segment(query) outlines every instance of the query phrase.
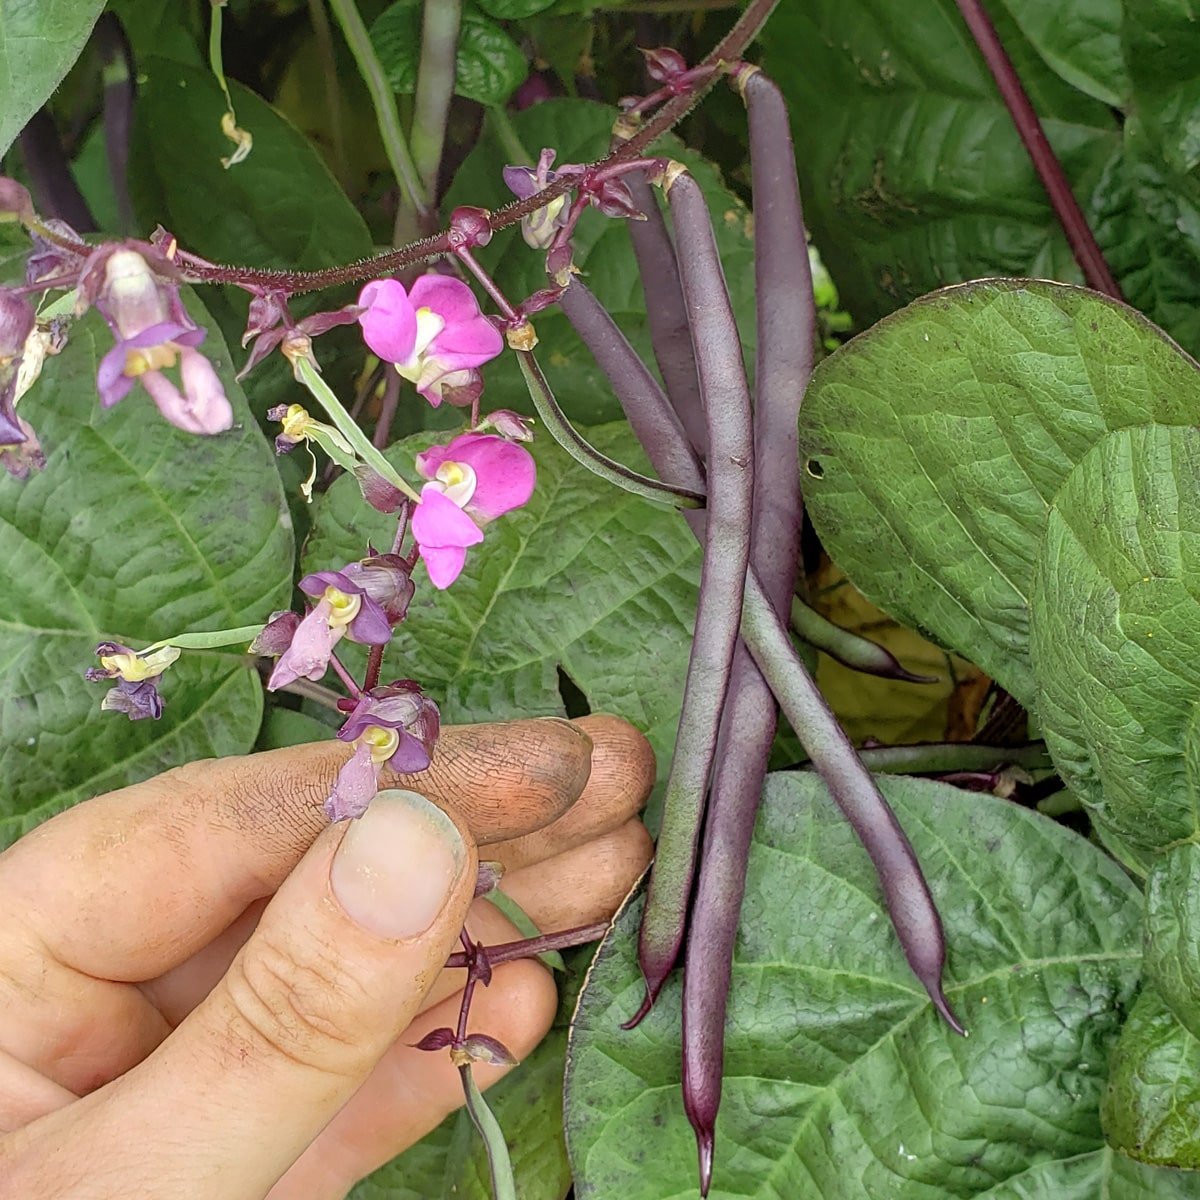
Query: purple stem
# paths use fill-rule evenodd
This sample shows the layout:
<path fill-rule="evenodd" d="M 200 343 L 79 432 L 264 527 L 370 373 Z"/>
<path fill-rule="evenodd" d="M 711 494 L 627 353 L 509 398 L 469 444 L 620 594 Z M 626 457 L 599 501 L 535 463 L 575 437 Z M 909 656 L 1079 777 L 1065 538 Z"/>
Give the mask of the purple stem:
<path fill-rule="evenodd" d="M 682 290 L 674 245 L 651 186 L 643 176 L 633 175 L 626 181 L 635 202 L 647 220 L 626 222 L 639 268 L 654 355 L 664 381 L 667 395 L 692 446 L 702 457 L 706 451 L 707 437 L 688 316 Z"/>
<path fill-rule="evenodd" d="M 97 230 L 96 222 L 71 172 L 56 123 L 47 108 L 42 108 L 32 116 L 20 134 L 19 143 L 37 205 L 42 214 L 61 219 L 80 233 Z M 82 245 L 83 254 L 91 248 Z"/>
<path fill-rule="evenodd" d="M 363 693 L 357 682 L 339 658 L 336 653 L 331 653 L 329 661 L 335 672 L 352 697 L 359 697 Z"/>
<path fill-rule="evenodd" d="M 1089 287 L 1123 302 L 1122 293 L 1095 239 L 1062 167 L 1049 143 L 1037 114 L 1003 45 L 983 5 L 981 0 L 956 0 L 958 8 L 995 81 L 1020 138 L 1043 185 L 1072 252 Z"/>
<path fill-rule="evenodd" d="M 133 228 L 133 210 L 128 185 L 128 166 L 132 129 L 135 87 L 132 75 L 132 54 L 129 42 L 119 18 L 114 13 L 104 13 L 96 24 L 95 33 L 102 57 L 103 115 L 106 155 L 117 208 L 118 218 L 122 231 L 127 232 Z"/>
<path fill-rule="evenodd" d="M 494 966 L 504 962 L 533 957 L 546 952 L 571 948 L 597 941 L 607 933 L 612 922 L 600 922 L 555 933 L 489 946 L 486 950 L 489 962 Z M 445 966 L 449 968 L 464 968 L 468 966 L 468 955 L 464 952 L 456 952 L 448 957 Z"/>
<path fill-rule="evenodd" d="M 740 342 L 703 191 L 685 170 L 670 183 L 667 193 L 678 244 L 681 285 L 691 321 L 693 343 L 706 417 L 709 449 L 706 533 L 693 642 L 672 765 L 664 799 L 663 818 L 639 936 L 639 960 L 647 986 L 646 1000 L 631 1025 L 648 1011 L 678 957 L 683 942 L 705 800 L 736 644 L 749 555 L 754 453 L 751 407 Z"/>
<path fill-rule="evenodd" d="M 786 106 L 778 88 L 755 67 L 739 75 L 747 105 L 755 226 L 756 315 L 758 332 L 754 439 L 755 469 L 751 561 L 776 613 L 788 614 L 795 585 L 803 511 L 799 485 L 797 424 L 801 400 L 812 370 L 816 320 L 806 236 Z M 721 1100 L 726 1012 L 735 940 L 752 837 L 777 724 L 774 696 L 744 646 L 740 645 L 722 725 L 685 966 L 683 994 L 683 1101 L 698 1141 L 701 1196 L 707 1196 L 711 1184 L 716 1116 Z"/>

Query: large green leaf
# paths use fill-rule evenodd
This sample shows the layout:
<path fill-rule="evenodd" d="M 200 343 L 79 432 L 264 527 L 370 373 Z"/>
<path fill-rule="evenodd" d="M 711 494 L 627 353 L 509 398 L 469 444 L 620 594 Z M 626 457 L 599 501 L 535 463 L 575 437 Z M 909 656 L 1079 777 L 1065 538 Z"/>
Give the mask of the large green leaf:
<path fill-rule="evenodd" d="M 1157 860 L 1146 884 L 1144 974 L 1175 1015 L 1194 1035 L 1200 1030 L 1200 869 L 1200 845 L 1188 841 Z"/>
<path fill-rule="evenodd" d="M 955 0 L 918 0 L 901 8 L 882 0 L 819 0 L 801 5 L 781 5 L 767 30 L 767 62 L 790 100 L 808 222 L 848 306 L 864 324 L 942 284 L 990 275 L 1025 275 L 1080 281 L 1078 268 L 995 86 L 958 13 Z M 1194 352 L 1200 349 L 1197 278 L 1200 273 L 1200 177 L 1196 173 L 1200 100 L 1195 68 L 1197 36 L 1192 6 L 1169 0 L 1062 0 L 999 0 L 986 6 L 1126 298 Z"/>
<path fill-rule="evenodd" d="M 1135 1160 L 1200 1171 L 1200 1042 L 1176 1017 L 1153 988 L 1148 986 L 1140 995 L 1123 1029 L 1111 1062 L 1110 1086 L 1103 1102 L 1104 1130 L 1111 1144 Z M 1181 1176 L 1192 1180 L 1200 1189 L 1200 1175 Z"/>
<path fill-rule="evenodd" d="M 29 118 L 49 99 L 81 52 L 104 5 L 103 0 L 0 0 L 0 156 L 5 153 Z"/>
<path fill-rule="evenodd" d="M 463 10 L 457 50 L 455 92 L 467 98 L 487 105 L 503 105 L 528 74 L 528 64 L 520 48 L 495 21 L 469 6 Z M 421 5 L 419 0 L 398 0 L 380 14 L 371 27 L 370 36 L 390 85 L 397 93 L 410 94 L 416 90 L 421 48 Z"/>
<path fill-rule="evenodd" d="M 986 281 L 945 290 L 917 302 L 849 343 L 818 367 L 800 421 L 802 478 L 810 514 L 829 552 L 865 595 L 899 619 L 974 661 L 1029 707 L 1035 696 L 1029 656 L 1029 599 L 1034 567 L 1052 503 L 1072 470 L 1108 432 L 1144 424 L 1192 425 L 1200 408 L 1200 377 L 1193 362 L 1151 324 L 1130 309 L 1078 288 L 1030 281 Z"/>
<path fill-rule="evenodd" d="M 867 858 L 814 774 L 769 776 L 749 865 L 731 987 L 723 1103 L 717 1123 L 714 1198 L 787 1197 L 791 1200 L 956 1200 L 968 1196 L 1010 1200 L 1143 1200 L 1200 1196 L 1200 1178 L 1140 1168 L 1105 1149 L 1098 1116 L 1108 1054 L 1135 989 L 1139 960 L 1139 905 L 1136 890 L 1117 866 L 1079 837 L 1026 809 L 926 781 L 896 777 L 879 781 L 920 857 L 944 921 L 948 946 L 947 995 L 971 1034 L 959 1039 L 941 1022 L 905 964 Z M 678 977 L 671 979 L 650 1016 L 629 1033 L 618 1026 L 636 1010 L 644 989 L 635 955 L 640 901 L 625 911 L 599 953 L 581 999 L 571 1037 L 566 1094 L 568 1143 L 580 1199 L 658 1200 L 695 1194 L 695 1146 L 679 1090 Z"/>
<path fill-rule="evenodd" d="M 539 475 L 531 503 L 489 526 L 484 544 L 470 551 L 464 575 L 445 592 L 436 591 L 419 568 L 416 595 L 392 652 L 393 673 L 417 679 L 440 704 L 444 721 L 457 722 L 564 713 L 558 674 L 560 669 L 584 692 L 592 710 L 620 714 L 646 732 L 664 762 L 672 746 L 689 652 L 699 570 L 699 551 L 679 515 L 611 487 L 573 461 L 543 432 L 532 445 Z M 368 541 L 388 545 L 395 523 L 365 505 L 353 478 L 341 478 L 321 501 L 303 563 L 308 571 L 341 565 L 365 554 Z M 645 462 L 628 427 L 616 424 L 588 430 L 588 438 L 609 456 L 644 468 Z M 428 433 L 397 443 L 388 456 L 411 477 L 413 456 L 433 439 Z M 347 647 L 349 662 L 361 663 L 361 648 Z"/>
<path fill-rule="evenodd" d="M 845 303 L 864 325 L 937 286 L 987 275 L 1024 275 L 1080 281 L 1079 272 L 994 84 L 952 0 L 917 0 L 899 7 L 885 0 L 819 0 L 779 6 L 765 34 L 766 62 L 790 102 L 806 218 Z M 1049 7 L 1036 0 L 1009 0 L 987 6 L 1078 196 L 1092 209 L 1106 202 L 1099 185 L 1110 162 L 1121 153 L 1120 123 L 1110 107 L 1122 86 L 1114 37 L 1120 14 L 1118 0 L 1072 0 Z M 1072 85 L 1105 94 L 1099 100 Z"/>
<path fill-rule="evenodd" d="M 624 221 L 589 212 L 582 217 L 575 240 L 575 260 L 586 281 L 648 363 L 653 363 L 641 282 Z M 687 163 L 706 194 L 748 364 L 755 360 L 753 242 L 748 211 L 725 187 L 717 169 L 670 137 L 658 144 L 661 151 Z M 562 314 L 552 308 L 533 319 L 546 348 L 543 366 L 561 404 L 575 420 L 593 425 L 622 415 L 606 378 Z M 615 111 L 584 100 L 549 100 L 512 116 L 512 123 L 532 162 L 544 146 L 557 149 L 557 164 L 592 161 L 607 153 Z M 480 141 L 457 174 L 445 207 L 466 204 L 495 208 L 513 199 L 500 177 L 504 164 L 516 161 L 489 122 Z M 507 295 L 516 300 L 547 286 L 544 253 L 528 247 L 515 227 L 498 233 L 491 244 L 478 252 Z M 532 412 L 525 384 L 513 357 L 508 355 L 487 367 L 489 404 Z"/>
<path fill-rule="evenodd" d="M 1200 432 L 1193 428 L 1151 425 L 1115 432 L 1099 442 L 1072 471 L 1051 510 L 1032 595 L 1031 650 L 1038 683 L 1037 712 L 1046 742 L 1064 779 L 1100 820 L 1125 842 L 1141 849 L 1161 850 L 1177 840 L 1200 836 L 1197 707 L 1200 696 L 1200 641 L 1195 618 L 1200 586 Z"/>
<path fill-rule="evenodd" d="M 236 650 L 187 653 L 163 678 L 164 718 L 134 722 L 99 709 L 105 686 L 82 680 L 97 641 L 110 639 L 140 645 L 177 633 L 248 625 L 287 603 L 293 554 L 291 528 L 269 449 L 232 377 L 229 351 L 213 328 L 204 347 L 217 366 L 235 410 L 235 429 L 212 438 L 185 434 L 164 422 L 139 387 L 113 410 L 101 411 L 95 389 L 96 367 L 112 338 L 95 312 L 74 327 L 66 351 L 47 362 L 42 377 L 21 403 L 22 414 L 37 428 L 47 454 L 47 468 L 23 483 L 0 477 L 0 663 L 0 723 L 6 732 L 0 766 L 0 843 L 8 843 L 42 819 L 82 799 L 199 757 L 245 752 L 254 742 L 261 712 L 261 687 L 251 662 Z M 196 320 L 208 323 L 198 303 L 188 301 Z"/>

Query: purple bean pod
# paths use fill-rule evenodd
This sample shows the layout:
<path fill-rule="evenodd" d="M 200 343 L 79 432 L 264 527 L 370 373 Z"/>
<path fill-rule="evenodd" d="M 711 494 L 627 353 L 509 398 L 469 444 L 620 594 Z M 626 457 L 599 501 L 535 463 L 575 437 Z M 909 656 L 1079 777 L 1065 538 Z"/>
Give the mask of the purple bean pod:
<path fill-rule="evenodd" d="M 654 376 L 641 360 L 613 319 L 579 277 L 575 275 L 560 298 L 561 307 L 571 324 L 610 381 L 635 434 L 643 445 L 657 448 L 651 460 L 663 481 L 697 492 L 704 492 L 703 471 L 686 437 L 678 416 Z"/>
<path fill-rule="evenodd" d="M 741 631 L 758 665 L 807 753 L 873 862 L 882 887 L 887 909 L 911 968 L 928 993 L 937 1010 L 956 1033 L 966 1033 L 949 1007 L 940 982 L 945 962 L 945 943 L 941 920 L 913 848 L 896 817 L 811 678 L 765 592 L 753 575 L 747 580 Z"/>
<path fill-rule="evenodd" d="M 786 107 L 777 87 L 756 68 L 748 67 L 737 78 L 748 107 L 755 233 L 756 316 L 758 333 L 754 417 L 755 471 L 750 561 L 777 612 L 788 613 L 795 586 L 803 511 L 798 472 L 798 419 L 801 400 L 811 374 L 816 320 L 806 236 Z M 774 696 L 744 646 L 739 645 L 729 697 L 723 717 L 685 963 L 682 1028 L 683 1102 L 698 1143 L 701 1195 L 706 1197 L 711 1183 L 716 1115 L 721 1100 L 726 1012 L 734 947 L 752 839 L 777 723 Z"/>
<path fill-rule="evenodd" d="M 671 773 L 666 790 L 662 824 L 639 937 L 639 959 L 647 987 L 646 1000 L 632 1024 L 648 1011 L 678 957 L 683 941 L 705 802 L 732 665 L 748 563 L 752 505 L 753 449 L 751 405 L 741 354 L 741 345 L 704 196 L 694 178 L 678 167 L 666 188 L 680 252 L 681 283 L 688 311 L 708 430 L 708 498 L 701 582 L 693 643 Z"/>
<path fill-rule="evenodd" d="M 703 458 L 707 453 L 708 437 L 688 314 L 684 298 L 675 248 L 651 186 L 642 174 L 634 172 L 625 179 L 636 205 L 646 216 L 646 221 L 626 221 L 639 269 L 653 351 L 664 381 L 667 395 L 693 448 Z"/>
<path fill-rule="evenodd" d="M 936 678 L 910 672 L 883 646 L 841 627 L 830 621 L 797 596 L 792 598 L 789 621 L 791 628 L 810 645 L 851 669 L 880 677 L 915 683 L 934 683 Z"/>

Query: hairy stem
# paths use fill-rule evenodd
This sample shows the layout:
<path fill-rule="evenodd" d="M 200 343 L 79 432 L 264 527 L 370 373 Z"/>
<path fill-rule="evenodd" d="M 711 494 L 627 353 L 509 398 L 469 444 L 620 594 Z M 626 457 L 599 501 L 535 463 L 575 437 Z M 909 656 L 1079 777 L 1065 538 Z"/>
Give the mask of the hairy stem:
<path fill-rule="evenodd" d="M 1053 209 L 1088 286 L 1122 301 L 1122 293 L 1095 239 L 1060 163 L 1051 147 L 1035 110 L 981 0 L 956 0 L 958 8 L 995 81 L 1019 136 L 1044 187 Z"/>
<path fill-rule="evenodd" d="M 414 165 L 426 196 L 435 199 L 438 189 L 438 178 L 450 107 L 456 83 L 457 47 L 461 18 L 461 0 L 424 0 L 422 39 L 410 140 Z"/>
<path fill-rule="evenodd" d="M 554 933 L 486 947 L 489 962 L 493 965 L 524 958 L 531 958 L 543 953 L 576 947 L 596 941 L 603 937 L 610 927 L 611 922 L 599 922 Z M 468 966 L 468 955 L 464 952 L 456 952 L 448 957 L 445 966 L 449 968 L 464 968 Z"/>
<path fill-rule="evenodd" d="M 209 263 L 181 249 L 175 259 L 190 282 L 225 283 L 243 287 L 274 288 L 296 294 L 378 278 L 447 253 L 450 248 L 447 230 L 359 261 L 319 271 L 275 270 Z M 609 154 L 590 166 L 598 168 L 641 157 L 645 149 L 685 117 L 715 83 L 720 74 L 714 71 L 686 94 L 673 98 Z M 727 35 L 698 66 L 723 64 L 738 60 L 780 0 L 751 0 Z M 574 180 L 565 177 L 525 199 L 516 200 L 489 215 L 489 226 L 494 232 L 519 222 L 574 186 Z M 52 237 L 50 241 L 76 250 L 81 245 L 69 239 Z M 331 0 L 336 12 L 347 6 L 358 18 L 350 0 Z M 360 20 L 365 47 L 378 67 Z M 387 86 L 380 71 L 379 82 L 385 90 Z M 412 182 L 420 188 L 413 169 Z M 384 91 L 383 99 L 390 100 L 390 92 Z M 404 145 L 402 139 L 394 148 Z"/>

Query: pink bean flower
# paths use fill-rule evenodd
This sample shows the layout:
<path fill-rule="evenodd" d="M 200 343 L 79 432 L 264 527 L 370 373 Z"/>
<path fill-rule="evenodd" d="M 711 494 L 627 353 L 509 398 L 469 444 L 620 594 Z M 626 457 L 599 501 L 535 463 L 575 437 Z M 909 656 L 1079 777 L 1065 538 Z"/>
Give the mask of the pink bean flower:
<path fill-rule="evenodd" d="M 409 291 L 396 279 L 376 280 L 364 286 L 357 303 L 364 310 L 358 317 L 366 344 L 379 358 L 392 364 L 402 377 L 414 383 L 418 392 L 436 408 L 444 399 L 461 405 L 477 399 L 483 387 L 479 367 L 502 352 L 503 340 L 499 331 L 482 313 L 471 289 L 459 280 L 429 272 L 417 279 Z"/>
<path fill-rule="evenodd" d="M 482 525 L 527 503 L 535 486 L 536 470 L 533 458 L 524 447 L 493 434 L 467 433 L 454 438 L 447 446 L 435 445 L 416 457 L 416 467 L 426 482 L 412 517 L 412 530 L 432 582 L 438 589 L 446 589 L 458 577 L 464 567 L 467 549 L 483 541 Z"/>
<path fill-rule="evenodd" d="M 117 342 L 100 361 L 97 383 L 102 405 L 107 408 L 121 401 L 139 381 L 169 422 L 190 433 L 212 435 L 232 428 L 233 412 L 218 375 L 209 360 L 195 348 L 205 339 L 205 330 L 197 326 L 182 307 L 173 265 L 152 246 L 135 242 L 101 245 L 89 258 L 82 273 L 79 288 L 80 301 L 94 303 L 111 327 Z M 163 372 L 177 367 L 179 384 Z"/>

